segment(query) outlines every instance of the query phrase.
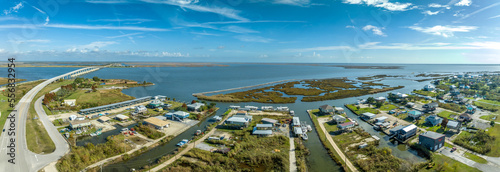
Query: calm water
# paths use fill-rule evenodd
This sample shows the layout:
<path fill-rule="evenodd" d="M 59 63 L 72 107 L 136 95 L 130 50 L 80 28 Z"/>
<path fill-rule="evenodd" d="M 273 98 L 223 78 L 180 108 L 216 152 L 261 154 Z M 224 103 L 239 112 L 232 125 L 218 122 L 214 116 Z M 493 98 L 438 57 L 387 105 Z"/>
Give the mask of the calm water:
<path fill-rule="evenodd" d="M 415 89 L 421 88 L 429 82 L 415 82 L 407 77 L 424 72 L 454 73 L 459 72 L 500 71 L 500 66 L 488 65 L 397 65 L 404 67 L 400 69 L 346 69 L 338 67 L 290 65 L 231 64 L 227 67 L 175 67 L 141 68 L 106 68 L 86 75 L 85 77 L 97 76 L 101 78 L 110 79 L 118 78 L 152 82 L 157 85 L 149 87 L 139 87 L 123 90 L 126 94 L 136 97 L 159 95 L 163 95 L 183 101 L 189 101 L 196 99 L 190 94 L 201 92 L 239 87 L 289 79 L 315 79 L 339 77 L 347 77 L 351 79 L 361 76 L 368 76 L 380 74 L 408 76 L 404 78 L 387 78 L 382 82 L 392 86 L 403 85 L 407 87 L 393 91 L 407 93 Z M 195 130 L 204 128 L 210 121 L 204 121 L 175 138 L 169 143 L 155 148 L 151 151 L 145 153 L 128 161 L 104 167 L 103 171 L 126 171 L 131 168 L 138 168 L 148 164 L 150 160 L 154 160 L 164 155 L 172 153 L 175 149 L 175 144 L 184 138 L 191 138 Z M 341 167 L 337 166 L 324 149 L 315 131 L 309 134 L 309 139 L 305 144 L 310 149 L 309 166 L 310 171 L 341 171 Z M 321 105 L 326 104 L 341 106 L 346 103 L 353 103 L 359 98 L 351 98 L 318 102 L 300 102 L 301 96 L 295 104 L 283 104 L 296 112 L 296 116 L 310 124 L 312 123 L 305 110 L 314 109 Z M 45 79 L 77 69 L 75 68 L 18 68 L 18 78 L 24 78 L 30 80 Z M 412 151 L 406 151 L 391 143 L 382 135 L 378 132 L 373 130 L 371 126 L 361 121 L 359 125 L 368 132 L 381 138 L 380 147 L 388 147 L 392 149 L 395 156 L 414 162 L 423 161 Z M 220 116 L 230 104 L 241 105 L 254 105 L 259 106 L 264 105 L 259 103 L 217 103 L 221 110 L 216 113 Z M 388 93 L 378 93 L 380 94 L 363 96 L 362 98 L 373 96 L 386 96 Z M 347 110 L 347 115 L 352 118 L 357 119 L 359 118 Z M 272 104 L 276 107 L 281 104 Z"/>

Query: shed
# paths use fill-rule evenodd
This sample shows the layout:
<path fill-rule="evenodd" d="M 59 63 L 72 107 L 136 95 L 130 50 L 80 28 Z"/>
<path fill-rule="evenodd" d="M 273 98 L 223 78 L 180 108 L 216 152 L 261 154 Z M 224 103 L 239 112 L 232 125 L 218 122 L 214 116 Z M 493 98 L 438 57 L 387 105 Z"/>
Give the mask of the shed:
<path fill-rule="evenodd" d="M 272 130 L 255 130 L 251 133 L 254 135 L 272 135 Z"/>
<path fill-rule="evenodd" d="M 271 124 L 256 124 L 256 127 L 259 128 L 271 128 L 274 126 Z"/>

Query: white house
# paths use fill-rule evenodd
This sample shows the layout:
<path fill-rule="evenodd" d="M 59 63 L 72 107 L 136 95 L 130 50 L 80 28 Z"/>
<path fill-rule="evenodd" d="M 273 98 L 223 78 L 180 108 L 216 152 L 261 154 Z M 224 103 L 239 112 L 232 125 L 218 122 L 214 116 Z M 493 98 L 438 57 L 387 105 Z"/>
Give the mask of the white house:
<path fill-rule="evenodd" d="M 428 85 L 424 86 L 424 91 L 432 91 L 436 88 L 432 85 Z"/>

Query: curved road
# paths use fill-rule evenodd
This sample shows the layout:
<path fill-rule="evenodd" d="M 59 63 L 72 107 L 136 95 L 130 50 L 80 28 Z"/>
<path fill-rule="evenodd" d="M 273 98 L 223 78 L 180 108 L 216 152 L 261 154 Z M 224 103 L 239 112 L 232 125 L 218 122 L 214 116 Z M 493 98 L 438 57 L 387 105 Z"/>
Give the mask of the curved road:
<path fill-rule="evenodd" d="M 42 98 L 38 99 L 35 105 L 35 110 L 39 115 L 39 119 L 42 123 L 49 134 L 49 135 L 56 146 L 56 150 L 49 154 L 38 154 L 28 151 L 26 139 L 26 122 L 30 105 L 37 93 L 49 84 L 61 78 L 83 74 L 100 69 L 98 68 L 91 67 L 77 70 L 49 79 L 31 89 L 30 91 L 25 94 L 17 104 L 11 114 L 1 114 L 4 115 L 9 115 L 7 120 L 4 126 L 5 132 L 2 133 L 0 137 L 0 169 L 6 170 L 7 168 L 9 172 L 22 172 L 37 171 L 52 162 L 56 161 L 66 154 L 69 150 L 69 146 L 50 121 L 41 106 L 41 102 Z M 6 154 L 11 152 L 15 152 L 14 158 L 12 161 L 12 155 Z M 7 146 L 15 146 L 13 149 Z M 9 135 L 10 132 L 16 132 L 13 134 Z"/>

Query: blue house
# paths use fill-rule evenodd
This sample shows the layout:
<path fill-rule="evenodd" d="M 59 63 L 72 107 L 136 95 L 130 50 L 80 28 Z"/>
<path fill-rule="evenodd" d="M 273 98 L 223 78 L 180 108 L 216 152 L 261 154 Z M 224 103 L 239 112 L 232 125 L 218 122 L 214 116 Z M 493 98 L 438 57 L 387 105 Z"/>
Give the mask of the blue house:
<path fill-rule="evenodd" d="M 429 123 L 433 126 L 435 126 L 441 123 L 443 119 L 442 118 L 437 116 L 438 115 L 431 115 L 429 116 L 424 120 Z"/>

